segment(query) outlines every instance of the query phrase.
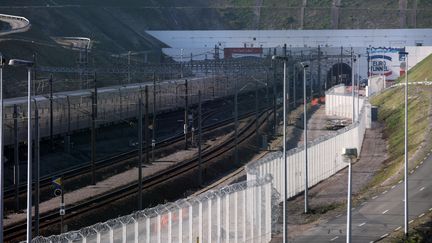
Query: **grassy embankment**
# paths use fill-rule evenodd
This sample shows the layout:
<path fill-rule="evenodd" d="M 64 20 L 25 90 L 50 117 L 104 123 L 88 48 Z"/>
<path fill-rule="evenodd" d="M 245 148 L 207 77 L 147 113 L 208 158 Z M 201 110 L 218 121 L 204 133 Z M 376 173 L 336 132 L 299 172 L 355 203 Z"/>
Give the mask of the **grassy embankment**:
<path fill-rule="evenodd" d="M 375 177 L 370 186 L 387 186 L 395 183 L 399 180 L 403 178 L 404 135 L 404 87 L 397 87 L 389 90 L 372 98 L 371 103 L 379 107 L 379 120 L 385 124 L 385 128 L 384 133 L 387 138 L 389 158 L 386 162 L 384 169 L 379 172 Z M 408 111 L 409 117 L 408 124 L 410 169 L 416 166 L 425 155 L 431 148 L 430 126 L 431 127 L 430 115 L 432 100 L 432 88 L 421 85 L 409 85 L 409 100 Z M 422 218 L 422 221 L 414 222 L 410 228 L 411 234 L 410 238 L 407 242 L 426 242 L 432 232 L 432 213 Z M 432 65 L 432 55 L 431 55 L 410 70 L 409 75 L 409 80 L 416 81 L 432 80 L 432 70 L 429 69 Z M 403 242 L 403 232 L 395 232 L 386 240 L 390 242 Z M 405 80 L 404 76 L 397 81 Z"/>

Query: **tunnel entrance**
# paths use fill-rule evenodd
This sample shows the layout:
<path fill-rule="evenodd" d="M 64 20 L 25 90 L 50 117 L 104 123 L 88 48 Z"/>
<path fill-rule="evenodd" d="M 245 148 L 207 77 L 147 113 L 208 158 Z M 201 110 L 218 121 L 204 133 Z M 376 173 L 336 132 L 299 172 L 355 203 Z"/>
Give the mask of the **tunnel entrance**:
<path fill-rule="evenodd" d="M 348 64 L 344 63 L 335 63 L 330 69 L 327 73 L 327 78 L 326 80 L 327 84 L 327 88 L 329 88 L 335 85 L 341 84 L 342 83 L 346 85 L 351 85 L 351 81 L 352 71 L 351 67 Z"/>

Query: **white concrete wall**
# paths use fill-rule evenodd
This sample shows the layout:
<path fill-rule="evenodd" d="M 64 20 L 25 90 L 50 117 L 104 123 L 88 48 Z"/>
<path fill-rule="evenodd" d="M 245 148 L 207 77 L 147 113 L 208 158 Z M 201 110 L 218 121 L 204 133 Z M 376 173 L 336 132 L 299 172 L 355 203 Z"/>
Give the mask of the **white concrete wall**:
<path fill-rule="evenodd" d="M 365 130 L 370 123 L 370 105 L 365 103 L 361 110 L 360 118 L 357 122 L 349 126 L 338 131 L 336 135 L 321 137 L 313 141 L 308 144 L 308 162 L 309 170 L 308 185 L 311 187 L 333 175 L 340 170 L 347 166 L 341 155 L 342 148 L 347 147 L 357 147 L 359 154 L 361 151 Z M 281 152 L 276 152 L 270 154 L 264 158 L 247 165 L 247 180 L 254 180 L 268 174 L 272 175 L 274 179 L 273 184 L 274 188 L 282 195 L 284 187 L 283 157 Z M 288 178 L 288 198 L 295 196 L 305 190 L 305 165 L 304 154 L 305 152 L 303 147 L 298 147 L 287 152 Z M 340 114 L 350 114 L 350 100 L 343 95 L 339 95 L 333 94 L 334 103 L 326 103 L 326 106 L 333 106 L 331 110 L 340 109 Z M 347 105 L 342 105 L 344 101 Z"/>

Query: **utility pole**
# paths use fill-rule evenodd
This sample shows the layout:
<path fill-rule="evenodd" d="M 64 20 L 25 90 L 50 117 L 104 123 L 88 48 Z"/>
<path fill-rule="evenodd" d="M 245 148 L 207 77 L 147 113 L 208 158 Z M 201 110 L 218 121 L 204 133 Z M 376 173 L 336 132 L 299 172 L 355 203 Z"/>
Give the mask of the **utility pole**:
<path fill-rule="evenodd" d="M 15 211 L 18 212 L 20 208 L 19 201 L 19 180 L 20 176 L 19 169 L 19 150 L 18 129 L 18 115 L 17 106 L 18 105 L 14 104 L 13 112 L 14 128 L 14 176 L 15 196 Z"/>
<path fill-rule="evenodd" d="M 238 83 L 237 78 L 234 78 L 235 83 L 235 87 L 234 104 L 234 108 L 235 132 L 235 164 L 237 164 L 239 163 L 238 158 Z"/>
<path fill-rule="evenodd" d="M 259 128 L 258 118 L 259 116 L 259 111 L 258 94 L 258 83 L 256 80 L 255 85 L 255 131 L 256 139 L 258 148 L 260 147 Z"/>
<path fill-rule="evenodd" d="M 142 161 L 143 145 L 143 141 L 142 134 L 143 130 L 142 117 L 143 116 L 142 111 L 142 100 L 143 99 L 139 98 L 138 111 L 138 136 L 139 152 L 138 171 L 138 210 L 142 210 Z"/>
<path fill-rule="evenodd" d="M 131 58 L 131 51 L 128 51 L 128 84 L 132 83 L 131 82 L 131 74 L 130 70 Z"/>
<path fill-rule="evenodd" d="M 201 188 L 202 182 L 202 152 L 201 148 L 202 130 L 202 103 L 201 90 L 199 90 L 198 95 L 198 100 L 199 104 L 198 111 L 198 149 L 199 167 L 199 185 Z"/>
<path fill-rule="evenodd" d="M 50 94 L 49 98 L 50 102 L 50 147 L 52 152 L 54 149 L 53 132 L 53 76 L 51 73 L 49 81 L 49 88 Z"/>
<path fill-rule="evenodd" d="M 272 89 L 273 93 L 273 111 L 274 129 L 274 134 L 276 137 L 277 133 L 277 126 L 278 122 L 277 121 L 277 105 L 276 82 L 276 66 L 274 63 L 274 61 L 272 61 L 273 77 L 273 85 Z"/>
<path fill-rule="evenodd" d="M 319 96 L 320 96 L 324 93 L 322 92 L 321 75 L 321 49 L 319 44 L 318 47 L 318 54 L 317 58 L 318 64 L 317 81 L 319 90 L 318 93 L 319 91 Z"/>
<path fill-rule="evenodd" d="M 185 106 L 184 123 L 184 132 L 185 146 L 185 150 L 189 149 L 188 148 L 188 81 L 189 80 L 185 79 Z"/>
<path fill-rule="evenodd" d="M 157 114 L 156 107 L 156 75 L 157 74 L 153 73 L 153 114 L 152 133 L 152 162 L 155 162 L 155 153 L 156 137 L 156 132 L 155 134 L 156 128 L 156 112 Z"/>
<path fill-rule="evenodd" d="M 297 75 L 298 75 L 295 61 L 294 59 L 293 68 L 293 100 L 294 108 L 298 107 L 297 106 L 297 101 L 296 92 L 297 86 L 296 88 L 297 79 Z"/>
<path fill-rule="evenodd" d="M 96 185 L 95 163 L 96 157 L 96 128 L 97 108 L 97 93 L 96 76 L 96 72 L 94 75 L 94 90 L 92 96 L 92 114 L 91 135 L 91 163 L 92 176 L 91 181 L 92 185 Z"/>
<path fill-rule="evenodd" d="M 304 149 L 305 169 L 305 180 L 304 201 L 304 213 L 308 213 L 309 212 L 308 201 L 308 158 L 307 137 L 307 103 L 306 82 L 306 70 L 309 66 L 307 64 L 301 63 L 303 67 L 303 88 L 304 108 L 304 118 L 303 116 L 304 124 Z"/>
<path fill-rule="evenodd" d="M 148 86 L 145 86 L 145 129 L 144 127 L 145 140 L 146 150 L 145 148 L 146 154 L 146 160 L 145 160 L 148 165 L 149 161 L 149 134 L 148 130 L 149 124 L 149 114 L 148 97 Z"/>
<path fill-rule="evenodd" d="M 68 119 L 67 130 L 68 128 L 67 133 L 64 144 L 65 144 L 65 151 L 68 153 L 70 153 L 70 145 L 71 127 L 71 108 L 69 96 L 66 97 L 68 107 L 67 116 Z"/>
<path fill-rule="evenodd" d="M 40 134 L 38 109 L 36 100 L 34 100 L 35 106 L 35 136 L 34 140 L 35 146 L 34 145 L 35 173 L 35 206 L 35 234 L 33 235 L 38 236 L 39 234 L 39 223 L 40 217 L 39 213 L 40 193 L 40 140 L 39 136 Z"/>

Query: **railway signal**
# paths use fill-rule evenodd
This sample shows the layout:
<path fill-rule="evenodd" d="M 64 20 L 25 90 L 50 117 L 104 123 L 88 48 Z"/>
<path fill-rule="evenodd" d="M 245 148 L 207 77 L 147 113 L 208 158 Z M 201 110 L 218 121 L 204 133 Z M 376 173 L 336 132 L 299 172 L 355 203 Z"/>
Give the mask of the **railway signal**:
<path fill-rule="evenodd" d="M 61 221 L 60 230 L 61 233 L 63 233 L 63 224 L 64 216 L 66 212 L 65 208 L 63 183 L 62 177 L 56 177 L 58 178 L 53 178 L 52 183 L 54 191 L 54 196 L 59 197 L 61 197 L 59 213 Z"/>

